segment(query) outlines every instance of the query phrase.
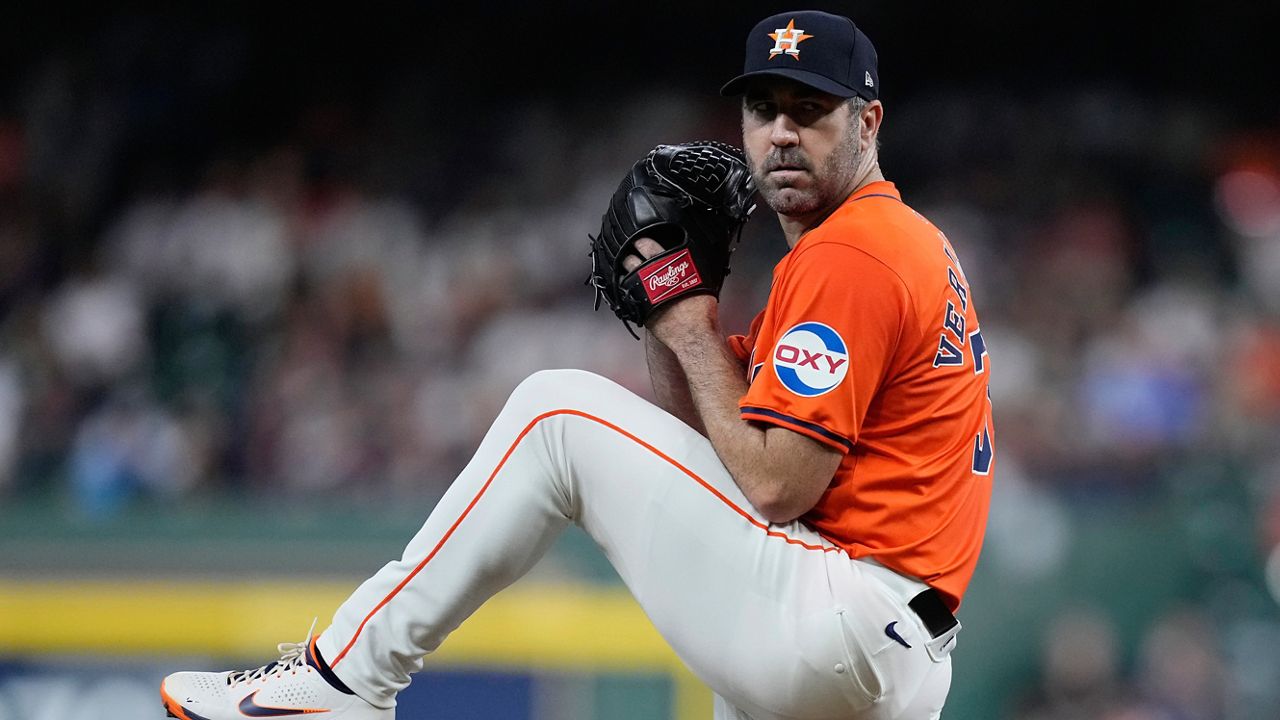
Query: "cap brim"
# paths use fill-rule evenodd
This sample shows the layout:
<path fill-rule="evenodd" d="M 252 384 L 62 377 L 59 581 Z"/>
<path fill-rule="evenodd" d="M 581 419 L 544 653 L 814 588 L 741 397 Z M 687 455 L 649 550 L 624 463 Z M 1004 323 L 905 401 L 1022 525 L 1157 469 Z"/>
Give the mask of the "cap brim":
<path fill-rule="evenodd" d="M 787 78 L 839 97 L 848 98 L 861 94 L 855 90 L 814 72 L 796 68 L 771 68 L 745 73 L 732 79 L 721 88 L 720 92 L 721 96 L 732 96 L 742 94 L 750 80 L 754 78 L 770 76 Z"/>

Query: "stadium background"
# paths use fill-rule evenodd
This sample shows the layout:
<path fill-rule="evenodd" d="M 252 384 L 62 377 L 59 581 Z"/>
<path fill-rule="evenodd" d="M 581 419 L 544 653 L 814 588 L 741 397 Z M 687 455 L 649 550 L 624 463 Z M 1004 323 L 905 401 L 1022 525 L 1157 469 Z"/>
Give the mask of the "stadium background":
<path fill-rule="evenodd" d="M 462 463 L 508 392 L 528 372 L 557 365 L 592 369 L 648 394 L 640 350 L 610 316 L 589 312 L 584 239 L 625 167 L 654 143 L 699 138 L 736 141 L 737 108 L 715 90 L 739 65 L 743 34 L 778 3 L 576 3 L 457 6 L 141 8 L 136 5 L 14 8 L 0 30 L 0 719 L 159 717 L 158 678 L 177 668 L 253 666 L 274 657 L 273 643 L 301 639 L 312 616 L 323 624 L 344 593 L 401 547 Z M 965 604 L 949 718 L 1165 720 L 1280 717 L 1280 105 L 1275 92 L 1277 6 L 1269 3 L 1159 6 L 864 2 L 824 7 L 852 15 L 878 44 L 886 110 L 881 164 L 909 201 L 949 234 L 971 276 L 991 351 L 1000 461 L 985 556 Z M 404 696 L 402 718 L 709 718 L 707 695 L 673 659 L 582 533 L 573 530 L 533 572 L 457 633 Z M 741 330 L 763 299 L 782 236 L 763 211 L 750 227 L 724 295 L 727 327 Z"/>

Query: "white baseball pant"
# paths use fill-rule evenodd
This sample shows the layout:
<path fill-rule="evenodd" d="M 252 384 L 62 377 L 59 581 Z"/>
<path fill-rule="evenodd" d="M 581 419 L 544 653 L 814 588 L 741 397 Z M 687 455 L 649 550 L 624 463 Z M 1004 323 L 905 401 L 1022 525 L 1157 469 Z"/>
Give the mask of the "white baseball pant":
<path fill-rule="evenodd" d="M 714 691 L 716 720 L 922 720 L 938 717 L 951 681 L 948 637 L 932 640 L 906 602 L 926 586 L 870 562 L 856 561 L 799 522 L 773 526 L 759 517 L 719 460 L 709 441 L 668 413 L 610 381 L 590 373 L 569 370 L 536 372 L 514 391 L 471 460 L 406 547 L 402 558 L 383 567 L 344 602 L 316 644 L 339 678 L 360 696 L 379 707 L 390 707 L 428 654 L 489 597 L 524 575 L 570 522 L 578 523 L 598 543 L 655 626 L 694 673 Z M 885 634 L 891 622 L 910 649 Z"/>

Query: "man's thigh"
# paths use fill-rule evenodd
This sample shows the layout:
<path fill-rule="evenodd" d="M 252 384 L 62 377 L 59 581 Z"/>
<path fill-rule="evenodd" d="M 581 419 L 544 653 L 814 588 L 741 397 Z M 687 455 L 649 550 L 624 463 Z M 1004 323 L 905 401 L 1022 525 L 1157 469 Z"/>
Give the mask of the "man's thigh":
<path fill-rule="evenodd" d="M 577 411 L 563 417 L 563 428 L 555 432 L 564 456 L 553 460 L 568 474 L 575 518 L 600 545 L 652 621 L 689 667 L 722 697 L 754 718 L 848 718 L 851 712 L 871 704 L 873 692 L 862 655 L 849 649 L 841 615 L 853 599 L 836 597 L 830 576 L 852 563 L 845 553 L 799 522 L 773 526 L 759 516 L 735 484 L 706 439 L 664 411 L 603 378 L 575 373 L 544 389 L 551 402 Z"/>

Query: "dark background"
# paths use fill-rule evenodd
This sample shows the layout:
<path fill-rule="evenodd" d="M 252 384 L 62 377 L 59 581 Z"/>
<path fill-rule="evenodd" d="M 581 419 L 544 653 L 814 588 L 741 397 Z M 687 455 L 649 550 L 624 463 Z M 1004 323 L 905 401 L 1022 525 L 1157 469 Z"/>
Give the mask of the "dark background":
<path fill-rule="evenodd" d="M 491 161 L 482 135 L 504 121 L 499 108 L 529 101 L 548 102 L 577 118 L 599 113 L 624 94 L 675 87 L 713 98 L 720 84 L 738 71 L 742 38 L 758 18 L 792 7 L 776 3 L 631 3 L 562 2 L 457 4 L 373 3 L 354 8 L 233 3 L 212 8 L 148 8 L 143 5 L 28 5 L 0 30 L 0 107 L 15 111 L 36 70 L 54 61 L 73 64 L 75 82 L 120 92 L 132 120 L 111 165 L 110 183 L 116 195 L 98 204 L 117 202 L 141 185 L 194 183 L 216 153 L 255 153 L 301 133 L 320 144 L 341 125 L 347 143 L 370 142 L 396 112 L 410 113 L 424 136 L 468 147 L 460 162 Z M 1277 107 L 1273 71 L 1280 59 L 1273 37 L 1280 13 L 1273 3 L 1159 4 L 1089 3 L 870 3 L 828 3 L 823 9 L 850 14 L 874 39 L 880 54 L 891 139 L 893 108 L 935 92 L 963 92 L 978 116 L 997 96 L 1042 102 L 1070 92 L 1132 92 L 1157 101 L 1187 101 L 1239 128 L 1273 121 Z M 360 160 L 338 157 L 322 172 L 356 172 Z M 430 193 L 401 178 L 405 192 Z"/>

